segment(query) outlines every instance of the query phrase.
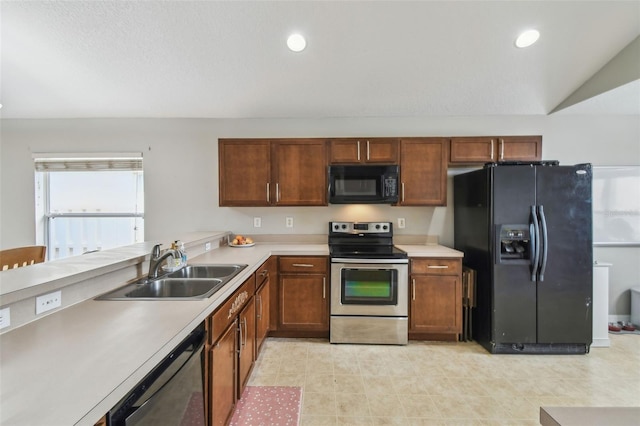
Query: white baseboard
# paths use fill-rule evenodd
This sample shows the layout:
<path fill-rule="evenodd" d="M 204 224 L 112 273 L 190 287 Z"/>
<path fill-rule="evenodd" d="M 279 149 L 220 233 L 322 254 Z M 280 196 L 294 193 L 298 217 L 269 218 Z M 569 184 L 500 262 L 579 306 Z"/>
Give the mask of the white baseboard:
<path fill-rule="evenodd" d="M 621 322 L 625 323 L 630 322 L 630 315 L 609 315 L 608 317 L 608 321 L 614 323 Z"/>

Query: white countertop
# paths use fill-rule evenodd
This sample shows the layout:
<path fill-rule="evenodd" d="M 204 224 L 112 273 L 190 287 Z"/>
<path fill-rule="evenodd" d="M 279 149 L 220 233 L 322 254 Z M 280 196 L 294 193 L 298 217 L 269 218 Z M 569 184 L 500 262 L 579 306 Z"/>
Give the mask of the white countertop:
<path fill-rule="evenodd" d="M 210 298 L 199 301 L 103 301 L 87 300 L 6 333 L 0 336 L 0 424 L 15 425 L 93 425 L 186 336 L 205 319 L 271 255 L 328 255 L 327 244 L 258 244 L 254 247 L 244 248 L 221 247 L 191 259 L 189 263 L 238 263 L 250 265 Z M 411 256 L 462 257 L 461 252 L 436 245 L 400 245 Z"/>

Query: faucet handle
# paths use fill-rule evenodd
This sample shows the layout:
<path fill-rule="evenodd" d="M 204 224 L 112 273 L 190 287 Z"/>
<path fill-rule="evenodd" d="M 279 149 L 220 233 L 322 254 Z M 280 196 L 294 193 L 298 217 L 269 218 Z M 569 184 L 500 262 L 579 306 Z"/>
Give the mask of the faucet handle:
<path fill-rule="evenodd" d="M 155 244 L 153 248 L 151 254 L 153 258 L 156 258 L 160 256 L 161 249 L 160 251 L 161 244 Z"/>

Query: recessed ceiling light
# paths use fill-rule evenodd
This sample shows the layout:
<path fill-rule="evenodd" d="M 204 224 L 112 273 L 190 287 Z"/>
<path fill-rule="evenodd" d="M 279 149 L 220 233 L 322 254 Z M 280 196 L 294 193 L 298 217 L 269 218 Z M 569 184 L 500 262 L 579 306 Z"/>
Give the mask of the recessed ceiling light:
<path fill-rule="evenodd" d="M 287 45 L 289 49 L 295 52 L 299 52 L 305 49 L 306 45 L 306 41 L 302 35 L 298 34 L 293 34 L 288 37 L 287 41 Z"/>
<path fill-rule="evenodd" d="M 518 48 L 522 48 L 530 46 L 536 42 L 541 34 L 537 30 L 533 29 L 531 30 L 527 30 L 520 34 L 516 40 L 515 44 Z"/>

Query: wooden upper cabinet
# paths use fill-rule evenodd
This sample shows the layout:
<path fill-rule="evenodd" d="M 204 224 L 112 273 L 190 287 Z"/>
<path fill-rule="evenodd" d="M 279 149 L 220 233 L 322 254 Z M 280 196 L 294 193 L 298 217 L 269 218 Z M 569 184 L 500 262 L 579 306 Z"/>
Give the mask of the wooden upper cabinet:
<path fill-rule="evenodd" d="M 327 148 L 325 139 L 219 139 L 219 206 L 318 206 L 327 205 Z"/>
<path fill-rule="evenodd" d="M 400 200 L 398 205 L 409 206 L 445 206 L 447 197 L 447 175 L 448 139 L 444 138 L 408 138 L 400 140 Z"/>
<path fill-rule="evenodd" d="M 330 164 L 361 164 L 365 163 L 376 164 L 398 164 L 398 139 L 390 138 L 342 138 L 338 139 L 330 139 Z"/>
<path fill-rule="evenodd" d="M 455 164 L 480 164 L 489 162 L 510 161 L 538 161 L 542 159 L 542 136 L 505 136 L 499 137 L 484 136 L 480 137 L 457 137 L 451 138 L 450 147 L 450 163 Z"/>
<path fill-rule="evenodd" d="M 271 150 L 271 146 L 269 140 L 263 140 L 219 139 L 219 206 L 270 206 L 270 200 Z"/>
<path fill-rule="evenodd" d="M 303 140 L 298 139 L 294 140 L 283 140 L 272 143 L 273 160 L 272 187 L 272 201 L 273 205 L 292 206 L 320 206 L 327 205 L 327 150 L 325 141 L 311 139 Z"/>

